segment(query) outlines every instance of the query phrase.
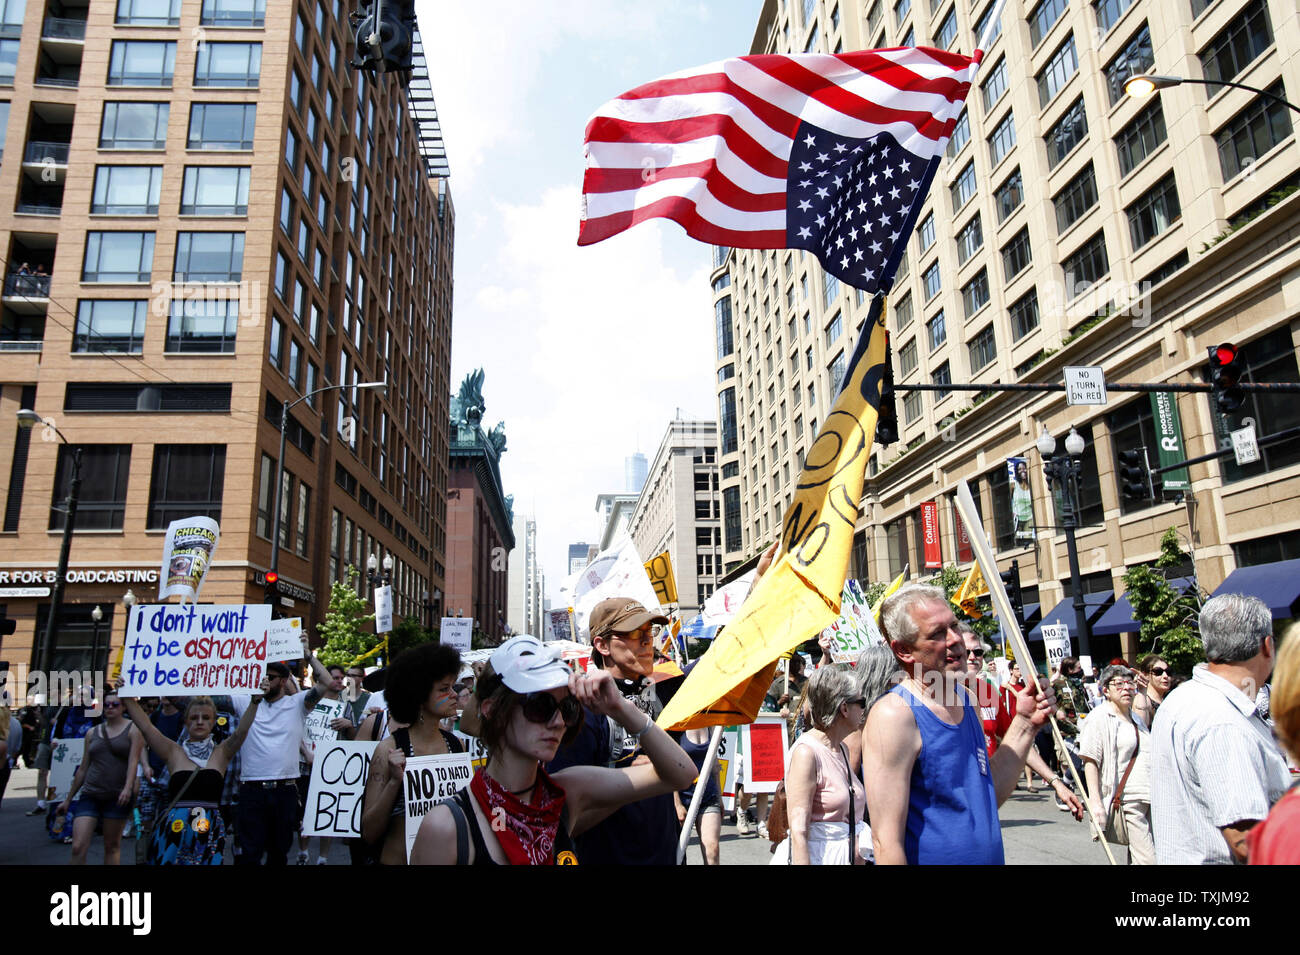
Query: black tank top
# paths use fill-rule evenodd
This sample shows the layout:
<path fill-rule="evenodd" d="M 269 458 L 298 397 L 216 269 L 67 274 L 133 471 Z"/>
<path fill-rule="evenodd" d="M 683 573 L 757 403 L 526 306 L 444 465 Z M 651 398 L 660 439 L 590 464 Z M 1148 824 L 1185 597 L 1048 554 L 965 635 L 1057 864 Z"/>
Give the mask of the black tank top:
<path fill-rule="evenodd" d="M 216 769 L 206 767 L 198 770 L 198 776 L 184 793 L 184 802 L 189 802 L 220 805 L 224 782 L 224 774 Z M 181 770 L 171 774 L 168 786 L 168 801 L 175 800 L 194 771 L 192 770 Z"/>
<path fill-rule="evenodd" d="M 469 835 L 474 848 L 475 856 L 473 865 L 500 865 L 491 856 L 479 824 L 471 791 L 468 787 L 461 790 L 450 799 L 463 813 L 468 825 Z M 552 853 L 552 862 L 566 854 L 569 861 L 564 864 L 577 864 L 577 856 L 569 829 L 566 806 L 562 813 L 554 847 Z"/>

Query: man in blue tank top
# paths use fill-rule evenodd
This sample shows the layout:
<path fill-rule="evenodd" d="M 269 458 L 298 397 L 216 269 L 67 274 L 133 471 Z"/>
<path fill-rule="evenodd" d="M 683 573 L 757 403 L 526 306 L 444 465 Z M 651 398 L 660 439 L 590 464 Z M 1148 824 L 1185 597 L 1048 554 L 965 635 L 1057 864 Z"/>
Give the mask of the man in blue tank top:
<path fill-rule="evenodd" d="M 913 584 L 888 597 L 881 609 L 881 628 L 907 678 L 872 708 L 862 732 L 864 767 L 875 856 L 878 864 L 1000 864 L 1005 863 L 997 807 L 1013 792 L 1037 732 L 1055 706 L 1050 687 L 1045 694 L 1026 690 L 1017 697 L 1017 713 L 994 756 L 987 754 L 978 706 L 961 683 L 966 666 L 966 650 L 953 610 L 941 589 Z"/>

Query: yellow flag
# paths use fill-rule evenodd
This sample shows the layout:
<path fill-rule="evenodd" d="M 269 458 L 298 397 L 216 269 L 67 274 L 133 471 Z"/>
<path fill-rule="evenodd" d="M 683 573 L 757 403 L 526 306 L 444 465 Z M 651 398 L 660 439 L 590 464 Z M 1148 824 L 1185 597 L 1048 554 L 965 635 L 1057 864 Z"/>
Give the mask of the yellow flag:
<path fill-rule="evenodd" d="M 662 607 L 678 602 L 678 595 L 670 552 L 666 550 L 643 564 L 648 577 Z"/>
<path fill-rule="evenodd" d="M 972 567 L 967 577 L 951 598 L 951 603 L 957 606 L 968 616 L 974 619 L 979 619 L 982 615 L 977 606 L 977 599 L 981 596 L 989 595 L 989 590 L 977 561 Z"/>
<path fill-rule="evenodd" d="M 891 584 L 887 587 L 878 600 L 870 609 L 870 610 L 878 625 L 880 621 L 881 609 L 884 601 L 890 596 L 901 588 L 906 577 L 907 571 L 906 566 L 904 571 L 897 576 Z"/>
<path fill-rule="evenodd" d="M 660 726 L 679 729 L 753 722 L 773 676 L 778 656 L 825 630 L 839 615 L 867 461 L 875 429 L 887 348 L 882 297 L 874 300 L 843 386 L 831 411 L 806 456 L 795 495 L 784 517 L 779 558 L 760 580 L 735 617 L 695 667 L 659 717 Z"/>

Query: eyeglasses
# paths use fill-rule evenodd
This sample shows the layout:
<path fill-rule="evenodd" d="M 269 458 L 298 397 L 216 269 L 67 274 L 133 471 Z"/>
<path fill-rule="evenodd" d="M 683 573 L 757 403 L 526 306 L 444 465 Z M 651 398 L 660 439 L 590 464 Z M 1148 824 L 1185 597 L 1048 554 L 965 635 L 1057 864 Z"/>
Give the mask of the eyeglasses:
<path fill-rule="evenodd" d="M 1134 681 L 1127 679 L 1120 679 L 1113 679 L 1107 684 L 1107 688 L 1116 689 L 1120 689 L 1125 687 L 1132 688 L 1134 685 Z"/>
<path fill-rule="evenodd" d="M 865 709 L 866 707 L 866 701 L 865 697 L 859 697 L 845 701 L 845 705 L 855 705 Z"/>
<path fill-rule="evenodd" d="M 985 651 L 982 649 L 976 649 L 968 651 L 969 655 L 974 657 L 981 658 L 985 657 Z"/>
<path fill-rule="evenodd" d="M 570 695 L 558 700 L 548 692 L 536 692 L 525 695 L 520 706 L 524 717 L 530 722 L 544 725 L 549 723 L 558 709 L 566 727 L 571 728 L 577 725 L 582 716 L 583 710 L 582 706 L 576 698 Z"/>
<path fill-rule="evenodd" d="M 102 704 L 104 708 L 117 708 L 123 705 L 120 701 L 115 702 L 105 701 Z"/>
<path fill-rule="evenodd" d="M 1169 667 L 1153 667 L 1149 673 L 1153 676 L 1161 676 L 1166 675 L 1169 671 Z"/>
<path fill-rule="evenodd" d="M 652 644 L 658 636 L 661 630 L 660 625 L 652 625 L 648 631 L 644 628 L 627 633 L 610 632 L 609 638 L 616 638 L 626 643 L 633 644 L 639 644 L 643 646 Z"/>

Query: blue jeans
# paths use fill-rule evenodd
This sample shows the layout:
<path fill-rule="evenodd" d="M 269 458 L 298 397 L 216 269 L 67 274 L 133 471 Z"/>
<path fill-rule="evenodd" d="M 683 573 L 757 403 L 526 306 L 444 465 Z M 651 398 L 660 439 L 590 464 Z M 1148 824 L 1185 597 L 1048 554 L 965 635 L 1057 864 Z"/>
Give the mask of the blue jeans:
<path fill-rule="evenodd" d="M 266 787 L 257 782 L 242 783 L 240 787 L 236 836 L 240 851 L 235 861 L 244 865 L 261 865 L 264 852 L 267 866 L 285 866 L 298 822 L 298 797 L 295 780 L 287 780 L 273 787 Z"/>

